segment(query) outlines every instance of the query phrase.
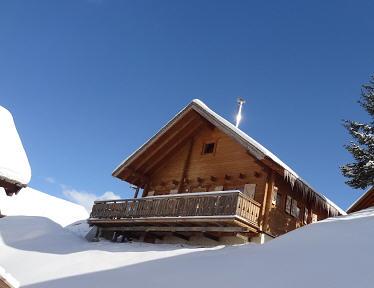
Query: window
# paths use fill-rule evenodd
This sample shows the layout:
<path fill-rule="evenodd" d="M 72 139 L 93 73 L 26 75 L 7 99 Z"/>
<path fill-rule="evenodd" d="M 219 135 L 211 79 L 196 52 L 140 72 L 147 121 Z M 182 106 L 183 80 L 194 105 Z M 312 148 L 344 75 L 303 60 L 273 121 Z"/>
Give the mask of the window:
<path fill-rule="evenodd" d="M 178 189 L 171 189 L 170 192 L 170 194 L 178 194 Z"/>
<path fill-rule="evenodd" d="M 286 205 L 285 209 L 286 213 L 287 213 L 291 215 L 294 217 L 299 218 L 300 216 L 300 209 L 297 204 L 297 200 L 293 199 L 291 196 L 287 195 L 286 201 Z"/>
<path fill-rule="evenodd" d="M 304 219 L 303 220 L 304 224 L 307 224 L 308 222 L 308 218 L 309 212 L 307 208 L 305 206 L 304 211 Z"/>
<path fill-rule="evenodd" d="M 297 201 L 294 199 L 292 199 L 291 214 L 293 216 L 297 218 L 299 217 L 300 211 L 299 207 L 297 205 Z"/>
<path fill-rule="evenodd" d="M 254 199 L 255 195 L 256 184 L 245 184 L 244 187 L 244 194 L 248 196 L 252 199 Z"/>
<path fill-rule="evenodd" d="M 286 205 L 285 209 L 286 213 L 291 214 L 291 210 L 292 200 L 291 196 L 287 195 L 286 201 Z"/>
<path fill-rule="evenodd" d="M 215 143 L 213 142 L 209 142 L 211 143 L 205 143 L 203 146 L 203 155 L 207 154 L 211 154 L 214 153 L 215 147 Z"/>
<path fill-rule="evenodd" d="M 224 187 L 222 185 L 220 186 L 216 186 L 214 189 L 214 191 L 224 191 Z"/>
<path fill-rule="evenodd" d="M 153 189 L 152 191 L 148 191 L 147 196 L 152 196 L 156 193 L 155 192 Z"/>

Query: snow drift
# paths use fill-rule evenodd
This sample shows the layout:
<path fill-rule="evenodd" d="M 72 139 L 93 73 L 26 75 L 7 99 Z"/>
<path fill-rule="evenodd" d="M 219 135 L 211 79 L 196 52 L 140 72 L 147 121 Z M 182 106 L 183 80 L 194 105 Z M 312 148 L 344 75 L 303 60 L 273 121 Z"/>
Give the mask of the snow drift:
<path fill-rule="evenodd" d="M 9 216 L 21 215 L 26 216 L 40 216 L 48 218 L 62 226 L 68 225 L 79 220 L 87 219 L 89 215 L 83 206 L 58 198 L 31 188 L 23 188 L 18 194 L 11 197 L 7 196 L 2 192 L 0 187 L 0 210 L 2 214 Z"/>
<path fill-rule="evenodd" d="M 38 217 L 6 217 L 0 220 L 0 263 L 25 287 L 105 287 L 109 285 L 115 286 L 144 287 L 243 287 L 248 286 L 268 288 L 273 287 L 302 287 L 306 288 L 325 287 L 333 288 L 356 287 L 372 287 L 374 276 L 372 270 L 374 227 L 374 208 L 354 214 L 333 218 L 309 225 L 284 235 L 263 245 L 250 244 L 241 246 L 206 248 L 183 247 L 179 245 L 156 245 L 140 243 L 114 243 L 103 241 L 96 243 L 87 242 L 47 219 Z"/>
<path fill-rule="evenodd" d="M 31 169 L 29 164 L 28 159 L 19 136 L 12 116 L 10 112 L 4 108 L 5 107 L 0 106 L 0 134 L 1 138 L 0 145 L 0 177 L 6 180 L 11 182 L 15 182 L 19 184 L 26 185 L 30 182 L 31 176 Z"/>

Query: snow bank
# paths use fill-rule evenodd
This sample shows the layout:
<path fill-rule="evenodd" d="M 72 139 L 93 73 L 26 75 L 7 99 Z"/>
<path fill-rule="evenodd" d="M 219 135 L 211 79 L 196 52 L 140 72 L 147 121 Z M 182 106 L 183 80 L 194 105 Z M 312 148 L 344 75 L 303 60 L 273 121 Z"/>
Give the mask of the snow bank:
<path fill-rule="evenodd" d="M 273 287 L 301 287 L 305 288 L 326 287 L 332 288 L 371 287 L 374 280 L 372 270 L 374 227 L 374 208 L 354 214 L 333 218 L 303 227 L 262 245 L 253 244 L 229 247 L 202 248 L 184 247 L 176 245 L 155 245 L 140 243 L 114 243 L 103 241 L 96 243 L 87 242 L 47 219 L 38 217 L 7 217 L 0 220 L 0 263 L 22 283 L 23 287 L 40 287 L 104 287 L 108 286 L 151 287 L 178 288 L 203 287 L 243 287 L 248 286 L 268 288 Z"/>
<path fill-rule="evenodd" d="M 31 188 L 24 188 L 16 195 L 10 197 L 1 191 L 0 192 L 0 210 L 3 215 L 12 216 L 18 215 L 31 216 L 41 216 L 46 217 L 59 224 L 63 227 L 79 220 L 87 219 L 89 215 L 83 206 L 52 196 Z"/>
<path fill-rule="evenodd" d="M 79 220 L 81 221 L 77 221 L 65 227 L 65 229 L 69 230 L 70 231 L 76 235 L 84 239 L 86 239 L 87 234 L 88 234 L 93 227 L 92 226 L 90 227 L 87 222 L 86 220 Z"/>
<path fill-rule="evenodd" d="M 163 259 L 192 252 L 196 252 L 204 249 L 190 249 L 175 245 L 153 245 L 142 243 L 115 244 L 109 241 L 93 242 L 88 242 L 46 218 L 21 216 L 11 216 L 0 219 L 0 263 L 19 280 L 23 288 L 28 285 L 39 287 L 74 287 L 107 287 L 102 282 L 96 283 L 92 282 L 68 284 L 61 283 L 48 285 L 47 282 L 52 282 L 61 279 L 98 272 L 99 273 L 113 269 L 118 269 L 151 261 Z M 114 280 L 130 284 L 123 278 Z"/>
<path fill-rule="evenodd" d="M 14 123 L 13 118 L 10 112 L 1 106 L 0 107 L 0 135 L 1 139 L 0 144 L 0 177 L 10 181 L 19 183 L 24 185 L 28 184 L 31 178 L 31 169 L 26 154 Z"/>

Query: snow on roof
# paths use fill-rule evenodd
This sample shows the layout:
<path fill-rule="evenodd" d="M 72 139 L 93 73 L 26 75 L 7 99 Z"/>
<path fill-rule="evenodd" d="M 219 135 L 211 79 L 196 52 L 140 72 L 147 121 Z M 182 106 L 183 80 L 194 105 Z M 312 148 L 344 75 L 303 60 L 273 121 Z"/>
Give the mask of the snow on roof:
<path fill-rule="evenodd" d="M 9 182 L 23 185 L 27 185 L 31 178 L 31 170 L 28 159 L 19 136 L 12 116 L 10 112 L 4 108 L 5 107 L 0 106 L 0 135 L 1 139 L 0 144 L 0 178 L 1 178 Z"/>
<path fill-rule="evenodd" d="M 37 190 L 28 187 L 21 190 L 18 194 L 11 197 L 6 196 L 5 193 L 0 193 L 0 209 L 1 213 L 7 216 L 38 216 L 45 217 L 63 226 L 65 226 L 77 221 L 87 219 L 89 215 L 85 208 L 82 206 L 60 198 L 55 197 Z"/>
<path fill-rule="evenodd" d="M 353 204 L 352 202 L 352 205 L 346 210 L 347 212 L 355 206 L 370 193 L 372 193 L 373 190 L 374 192 L 374 186 L 370 187 L 369 187 L 367 191 L 366 191 L 359 197 L 358 198 Z"/>
<path fill-rule="evenodd" d="M 209 108 L 205 103 L 198 99 L 194 99 L 185 107 L 179 112 L 151 138 L 138 149 L 128 157 L 113 171 L 113 175 L 116 176 L 120 173 L 123 167 L 132 161 L 132 160 L 157 139 L 171 126 L 186 113 L 192 109 L 199 113 L 202 116 L 213 124 L 219 127 L 232 136 L 250 151 L 257 159 L 261 160 L 267 157 L 279 165 L 284 169 L 284 176 L 289 179 L 293 183 L 298 180 L 310 189 L 324 201 L 337 210 L 340 214 L 344 215 L 347 213 L 325 196 L 318 192 L 287 165 L 274 154 L 258 142 L 224 118 Z"/>

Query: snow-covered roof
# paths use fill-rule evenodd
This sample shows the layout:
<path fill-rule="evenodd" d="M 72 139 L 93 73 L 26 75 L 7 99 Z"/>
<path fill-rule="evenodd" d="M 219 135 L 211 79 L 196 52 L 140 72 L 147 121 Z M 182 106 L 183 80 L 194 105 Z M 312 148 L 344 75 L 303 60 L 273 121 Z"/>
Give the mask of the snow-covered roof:
<path fill-rule="evenodd" d="M 352 204 L 347 210 L 348 213 L 350 213 L 348 212 L 358 204 L 371 193 L 374 193 L 374 186 L 371 187 L 368 187 L 370 188 L 366 191 L 353 203 Z"/>
<path fill-rule="evenodd" d="M 237 140 L 241 144 L 247 148 L 257 159 L 261 160 L 267 157 L 276 163 L 284 169 L 284 177 L 288 179 L 292 184 L 297 183 L 299 187 L 302 186 L 304 190 L 307 189 L 312 190 L 315 194 L 319 196 L 321 200 L 328 204 L 339 212 L 340 214 L 344 215 L 347 213 L 325 196 L 314 189 L 293 170 L 275 155 L 262 145 L 230 122 L 212 110 L 204 103 L 198 99 L 194 99 L 184 108 L 178 113 L 157 133 L 144 144 L 121 163 L 113 172 L 113 176 L 118 176 L 122 169 L 126 166 L 144 150 L 148 147 L 155 141 L 170 127 L 179 119 L 188 112 L 193 109 L 214 125 Z"/>
<path fill-rule="evenodd" d="M 31 178 L 31 170 L 29 162 L 16 128 L 13 118 L 11 114 L 8 110 L 1 106 L 0 107 L 0 139 L 1 137 L 0 146 L 0 178 L 8 182 L 24 186 L 28 184 Z"/>
<path fill-rule="evenodd" d="M 84 220 L 88 218 L 89 214 L 83 206 L 71 202 L 28 187 L 26 187 L 19 192 L 18 194 L 11 197 L 6 196 L 5 193 L 1 193 L 2 188 L 0 188 L 0 210 L 3 215 L 10 216 L 38 216 L 48 218 L 62 226 L 66 226 L 79 220 Z"/>

